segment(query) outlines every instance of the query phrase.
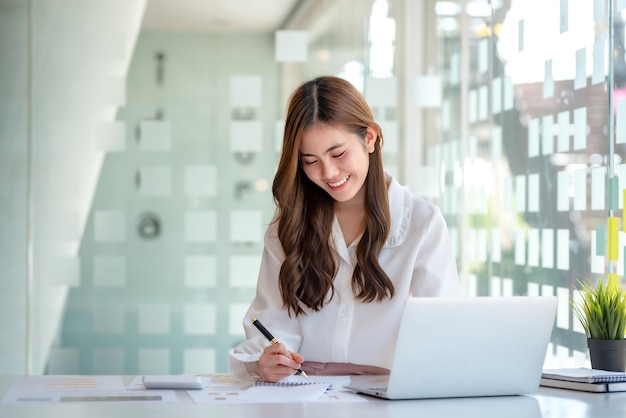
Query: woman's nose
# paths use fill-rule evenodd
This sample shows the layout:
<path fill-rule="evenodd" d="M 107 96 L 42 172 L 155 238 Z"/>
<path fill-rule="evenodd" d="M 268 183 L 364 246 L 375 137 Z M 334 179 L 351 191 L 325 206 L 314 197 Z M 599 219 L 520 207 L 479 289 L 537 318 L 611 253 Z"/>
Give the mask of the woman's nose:
<path fill-rule="evenodd" d="M 339 171 L 335 164 L 329 163 L 327 163 L 323 165 L 323 174 L 324 178 L 329 179 L 333 179 L 339 172 Z"/>

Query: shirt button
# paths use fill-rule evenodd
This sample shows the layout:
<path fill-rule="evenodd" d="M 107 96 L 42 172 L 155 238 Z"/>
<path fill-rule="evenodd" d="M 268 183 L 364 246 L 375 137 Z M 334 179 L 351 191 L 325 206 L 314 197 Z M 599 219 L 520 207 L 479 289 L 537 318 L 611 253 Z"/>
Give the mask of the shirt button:
<path fill-rule="evenodd" d="M 342 314 L 345 316 L 349 315 L 350 311 L 351 310 L 347 307 L 344 307 L 342 310 Z"/>

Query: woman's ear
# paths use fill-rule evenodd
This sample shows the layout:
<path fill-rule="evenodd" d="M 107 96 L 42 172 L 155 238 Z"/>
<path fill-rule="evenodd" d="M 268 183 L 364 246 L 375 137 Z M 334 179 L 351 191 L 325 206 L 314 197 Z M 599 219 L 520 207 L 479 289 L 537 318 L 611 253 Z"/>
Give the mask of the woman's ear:
<path fill-rule="evenodd" d="M 367 127 L 366 135 L 365 139 L 366 145 L 366 147 L 369 153 L 373 153 L 375 149 L 375 145 L 377 140 L 378 140 L 378 135 L 377 130 L 372 127 Z"/>

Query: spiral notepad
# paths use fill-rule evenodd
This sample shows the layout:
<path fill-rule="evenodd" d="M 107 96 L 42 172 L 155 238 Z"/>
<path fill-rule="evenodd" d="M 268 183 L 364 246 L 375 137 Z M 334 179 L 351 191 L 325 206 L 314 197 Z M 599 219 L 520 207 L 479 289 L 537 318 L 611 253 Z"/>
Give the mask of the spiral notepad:
<path fill-rule="evenodd" d="M 605 383 L 626 382 L 626 372 L 618 372 L 584 368 L 566 368 L 564 369 L 544 369 L 542 373 L 542 377 L 551 379 L 575 382 L 590 383 Z"/>
<path fill-rule="evenodd" d="M 313 382 L 309 383 L 303 382 L 303 383 L 283 381 L 276 383 L 267 383 L 259 382 L 244 391 L 240 396 L 240 400 L 246 402 L 290 402 L 317 401 L 326 391 L 329 386 L 329 383 L 319 383 Z"/>
<path fill-rule="evenodd" d="M 289 387 L 298 386 L 309 385 L 317 383 L 318 382 L 308 382 L 304 381 L 300 382 L 288 381 L 281 381 L 273 383 L 269 382 L 259 381 L 254 383 L 255 386 L 278 387 Z"/>
<path fill-rule="evenodd" d="M 282 387 L 300 386 L 316 384 L 320 384 L 320 383 L 328 385 L 328 389 L 333 389 L 340 388 L 350 383 L 350 376 L 339 375 L 337 376 L 320 376 L 314 375 L 307 378 L 300 376 L 294 375 L 275 383 L 263 382 L 261 381 L 255 382 L 255 386 Z"/>

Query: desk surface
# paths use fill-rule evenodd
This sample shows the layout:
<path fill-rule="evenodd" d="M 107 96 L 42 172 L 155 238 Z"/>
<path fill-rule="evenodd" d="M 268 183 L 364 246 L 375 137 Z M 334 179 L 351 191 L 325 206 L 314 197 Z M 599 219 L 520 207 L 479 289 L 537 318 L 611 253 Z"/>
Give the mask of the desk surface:
<path fill-rule="evenodd" d="M 254 418 L 296 418 L 340 416 L 366 418 L 404 418 L 408 416 L 419 416 L 443 418 L 449 417 L 514 418 L 569 418 L 573 417 L 582 418 L 624 418 L 626 414 L 626 392 L 606 394 L 598 394 L 546 388 L 542 388 L 535 394 L 525 396 L 394 401 L 386 401 L 368 397 L 366 403 L 297 403 L 275 404 L 195 404 L 184 390 L 176 391 L 178 403 L 104 403 L 10 404 L 0 403 L 0 418 L 39 418 L 43 416 L 51 418 L 70 418 L 131 417 L 135 418 L 206 417 L 218 416 Z M 0 401 L 11 386 L 12 376 L 0 376 Z"/>

